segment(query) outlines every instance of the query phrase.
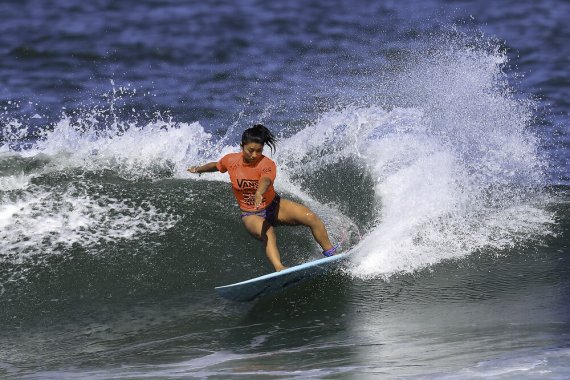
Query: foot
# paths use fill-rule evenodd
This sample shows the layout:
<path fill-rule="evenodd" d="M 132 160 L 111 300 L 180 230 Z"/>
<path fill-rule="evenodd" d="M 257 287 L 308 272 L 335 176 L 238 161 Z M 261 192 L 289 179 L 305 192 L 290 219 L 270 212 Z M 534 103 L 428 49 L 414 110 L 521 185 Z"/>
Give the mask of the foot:
<path fill-rule="evenodd" d="M 322 252 L 322 253 L 325 257 L 329 257 L 335 255 L 339 246 L 338 244 L 331 248 Z"/>

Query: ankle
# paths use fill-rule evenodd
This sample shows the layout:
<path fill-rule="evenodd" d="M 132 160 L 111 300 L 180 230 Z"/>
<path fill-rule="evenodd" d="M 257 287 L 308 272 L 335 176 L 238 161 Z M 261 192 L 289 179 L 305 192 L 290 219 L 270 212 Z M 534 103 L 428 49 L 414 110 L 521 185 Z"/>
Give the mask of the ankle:
<path fill-rule="evenodd" d="M 332 247 L 328 249 L 323 251 L 322 254 L 327 257 L 329 257 L 335 255 L 338 247 L 338 243 L 337 245 L 333 246 Z"/>

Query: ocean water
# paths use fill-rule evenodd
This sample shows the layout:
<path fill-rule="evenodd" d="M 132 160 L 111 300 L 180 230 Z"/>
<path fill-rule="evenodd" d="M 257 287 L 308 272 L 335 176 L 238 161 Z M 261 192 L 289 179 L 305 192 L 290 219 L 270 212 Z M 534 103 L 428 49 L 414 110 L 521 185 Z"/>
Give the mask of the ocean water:
<path fill-rule="evenodd" d="M 143 378 L 252 379 L 564 379 L 570 377 L 570 199 L 569 132 L 570 3 L 563 1 L 427 1 L 423 2 L 354 0 L 266 2 L 99 1 L 85 2 L 27 0 L 0 4 L 0 332 L 0 377 L 11 379 L 138 379 Z M 334 241 L 342 241 L 351 258 L 341 270 L 283 293 L 246 304 L 219 299 L 213 288 L 272 271 L 260 245 L 245 232 L 225 174 L 190 175 L 185 169 L 238 150 L 242 129 L 261 121 L 280 137 L 276 153 L 266 152 L 278 165 L 276 188 L 282 196 L 306 204 L 323 218 Z M 319 250 L 307 229 L 283 227 L 277 233 L 285 265 L 293 265 L 320 257 Z"/>

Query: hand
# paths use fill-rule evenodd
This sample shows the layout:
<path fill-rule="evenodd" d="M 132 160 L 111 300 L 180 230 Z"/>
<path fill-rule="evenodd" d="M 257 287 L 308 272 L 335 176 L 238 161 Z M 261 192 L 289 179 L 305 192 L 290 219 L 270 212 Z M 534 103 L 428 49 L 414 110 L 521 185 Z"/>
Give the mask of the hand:
<path fill-rule="evenodd" d="M 198 173 L 197 169 L 199 168 L 196 166 L 192 166 L 186 170 L 191 173 Z"/>

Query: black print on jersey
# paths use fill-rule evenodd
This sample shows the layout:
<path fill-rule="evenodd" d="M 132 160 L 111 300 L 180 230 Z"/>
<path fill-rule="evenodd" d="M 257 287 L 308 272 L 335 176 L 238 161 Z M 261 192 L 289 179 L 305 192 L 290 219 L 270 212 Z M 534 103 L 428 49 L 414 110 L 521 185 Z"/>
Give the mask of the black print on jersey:
<path fill-rule="evenodd" d="M 259 180 L 243 179 L 237 179 L 237 183 L 239 188 L 242 189 L 257 189 Z"/>

